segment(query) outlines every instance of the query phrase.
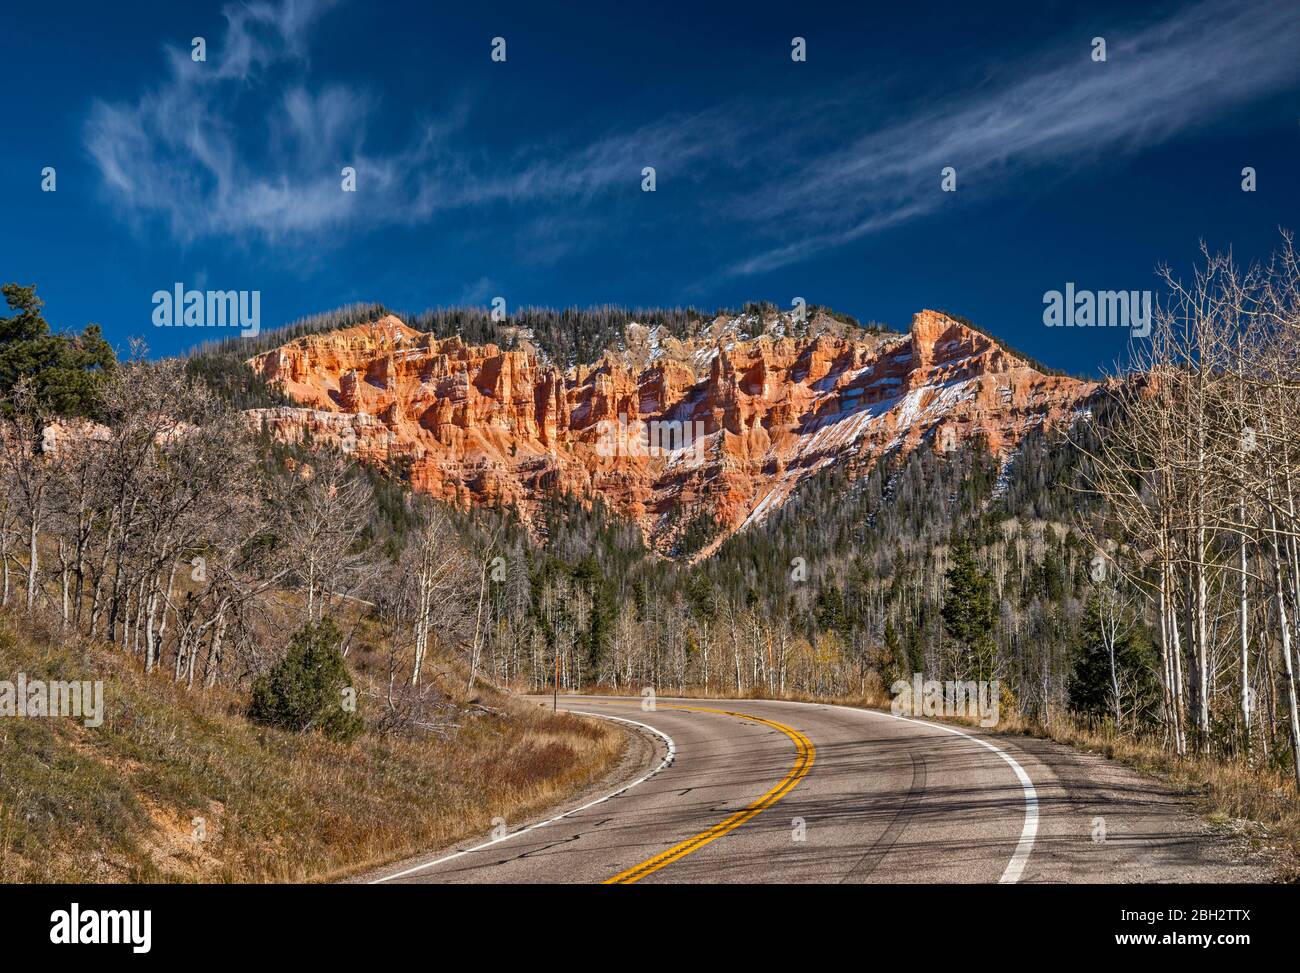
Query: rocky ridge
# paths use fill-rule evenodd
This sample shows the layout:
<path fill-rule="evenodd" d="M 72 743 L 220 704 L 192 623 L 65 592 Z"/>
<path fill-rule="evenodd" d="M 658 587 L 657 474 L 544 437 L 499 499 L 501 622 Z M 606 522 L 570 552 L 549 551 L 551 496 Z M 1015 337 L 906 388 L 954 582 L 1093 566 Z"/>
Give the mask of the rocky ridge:
<path fill-rule="evenodd" d="M 437 339 L 390 316 L 366 325 L 296 339 L 248 360 L 251 368 L 299 405 L 248 411 L 249 420 L 282 440 L 327 442 L 370 461 L 399 468 L 416 489 L 460 505 L 498 503 L 512 505 L 530 522 L 548 490 L 603 501 L 639 526 L 649 544 L 664 554 L 674 553 L 683 531 L 701 515 L 713 522 L 714 544 L 745 525 L 760 522 L 783 504 L 804 479 L 835 463 L 851 477 L 864 474 L 876 459 L 894 450 L 956 449 L 980 435 L 997 455 L 1008 458 L 1032 429 L 1071 421 L 1085 409 L 1097 383 L 1044 374 L 979 331 L 937 311 L 916 313 L 909 335 L 869 333 L 818 316 L 798 338 L 789 314 L 715 319 L 685 341 L 631 324 L 621 345 L 595 362 L 561 369 L 525 341 L 516 350 Z"/>

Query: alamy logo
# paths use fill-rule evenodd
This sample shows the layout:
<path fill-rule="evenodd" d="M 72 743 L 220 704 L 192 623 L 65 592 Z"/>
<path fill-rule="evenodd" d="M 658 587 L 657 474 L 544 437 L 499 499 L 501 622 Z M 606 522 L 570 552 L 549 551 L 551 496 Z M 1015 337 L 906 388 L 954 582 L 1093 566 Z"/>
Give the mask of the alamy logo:
<path fill-rule="evenodd" d="M 68 910 L 57 910 L 51 914 L 50 942 L 54 944 L 130 944 L 136 954 L 148 953 L 151 948 L 151 910 L 81 910 L 79 904 L 74 901 Z"/>
<path fill-rule="evenodd" d="M 891 713 L 896 716 L 908 716 L 977 718 L 980 726 L 986 728 L 993 727 L 998 723 L 1000 706 L 1000 688 L 998 680 L 984 681 L 955 681 L 923 680 L 922 673 L 913 673 L 912 681 L 898 680 L 891 685 L 891 692 L 894 696 L 891 706 Z"/>
<path fill-rule="evenodd" d="M 687 453 L 691 461 L 702 462 L 704 458 L 705 422 L 698 420 L 653 420 L 646 422 L 639 420 L 629 420 L 627 415 L 620 413 L 617 421 L 603 420 L 597 424 L 597 455 L 604 457 L 628 456 L 633 457 L 665 456 L 671 457 Z"/>
<path fill-rule="evenodd" d="M 260 291 L 246 291 L 186 290 L 182 283 L 177 282 L 171 291 L 161 290 L 154 292 L 151 302 L 155 305 L 152 318 L 155 327 L 221 327 L 238 328 L 242 337 L 254 337 L 260 332 Z"/>
<path fill-rule="evenodd" d="M 1067 282 L 1064 292 L 1051 289 L 1043 294 L 1044 305 L 1043 322 L 1048 327 L 1122 327 L 1131 329 L 1133 337 L 1147 337 L 1151 331 L 1152 291 L 1106 291 L 1076 290 L 1073 282 Z"/>
<path fill-rule="evenodd" d="M 25 673 L 19 673 L 15 682 L 0 679 L 0 717 L 68 717 L 81 718 L 86 727 L 94 728 L 103 724 L 103 681 L 91 681 L 29 680 Z"/>

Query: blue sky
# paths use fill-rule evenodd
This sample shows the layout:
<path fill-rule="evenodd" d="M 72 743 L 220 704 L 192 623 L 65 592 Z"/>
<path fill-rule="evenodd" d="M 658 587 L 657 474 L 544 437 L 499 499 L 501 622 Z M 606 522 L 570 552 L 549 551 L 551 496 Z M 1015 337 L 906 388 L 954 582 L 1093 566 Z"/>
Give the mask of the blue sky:
<path fill-rule="evenodd" d="M 161 355 L 213 332 L 151 327 L 152 294 L 179 281 L 196 288 L 260 290 L 263 328 L 359 299 L 411 310 L 505 297 L 508 305 L 695 305 L 710 309 L 764 298 L 787 307 L 795 296 L 904 329 L 915 309 L 938 306 L 962 313 L 1052 366 L 1095 373 L 1123 354 L 1122 330 L 1044 328 L 1043 294 L 1068 282 L 1091 289 L 1154 289 L 1157 263 L 1190 269 L 1201 238 L 1246 260 L 1268 256 L 1281 226 L 1300 230 L 1300 3 L 1155 4 L 1135 13 L 1132 3 L 918 4 L 715 3 L 711 4 L 417 4 L 270 0 L 246 4 L 7 4 L 0 14 L 6 148 L 0 155 L 0 278 L 38 284 L 52 324 L 72 329 L 97 320 L 118 347 L 140 335 Z M 356 167 L 357 193 L 340 191 L 340 169 Z M 957 169 L 957 192 L 940 192 L 942 167 Z M 42 167 L 57 168 L 57 192 L 41 192 Z M 790 60 L 792 37 L 807 38 L 807 62 Z M 1242 167 L 1257 169 L 1257 192 L 1241 192 Z M 207 62 L 190 60 L 192 37 L 206 38 Z M 657 192 L 642 192 L 642 167 L 657 169 Z M 492 37 L 506 38 L 506 62 L 490 60 Z M 1091 60 L 1093 37 L 1106 38 L 1107 61 Z"/>

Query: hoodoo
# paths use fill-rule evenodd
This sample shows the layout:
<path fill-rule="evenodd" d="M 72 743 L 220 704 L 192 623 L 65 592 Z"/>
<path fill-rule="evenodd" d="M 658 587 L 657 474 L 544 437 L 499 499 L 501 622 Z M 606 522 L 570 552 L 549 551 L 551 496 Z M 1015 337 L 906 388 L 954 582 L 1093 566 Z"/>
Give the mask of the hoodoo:
<path fill-rule="evenodd" d="M 391 316 L 360 326 L 296 339 L 249 360 L 256 372 L 286 393 L 300 407 L 254 410 L 248 416 L 285 441 L 300 439 L 305 432 L 377 462 L 403 459 L 414 488 L 456 503 L 509 502 L 530 518 L 548 489 L 605 502 L 637 524 L 652 547 L 669 553 L 687 519 L 705 513 L 718 524 L 718 538 L 772 514 L 806 478 L 835 462 L 850 478 L 867 472 L 874 458 L 922 446 L 950 450 L 979 435 L 998 456 L 1010 456 L 1033 428 L 1071 421 L 1098 387 L 1095 383 L 1044 374 L 981 332 L 941 312 L 926 310 L 914 315 L 910 335 L 822 329 L 814 319 L 806 337 L 790 337 L 784 316 L 759 328 L 753 316 L 715 319 L 695 339 L 660 341 L 654 330 L 631 324 L 621 350 L 607 352 L 598 362 L 561 369 L 535 351 L 466 345 L 457 337 L 439 340 Z M 691 449 L 621 447 L 612 436 L 641 436 L 646 429 L 679 427 L 704 435 Z"/>

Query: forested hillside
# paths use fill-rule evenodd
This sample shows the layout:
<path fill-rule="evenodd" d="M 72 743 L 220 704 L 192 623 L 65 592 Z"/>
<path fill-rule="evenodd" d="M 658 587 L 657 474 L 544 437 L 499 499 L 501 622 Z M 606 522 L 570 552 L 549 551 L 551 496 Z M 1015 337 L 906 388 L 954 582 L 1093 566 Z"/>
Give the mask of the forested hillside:
<path fill-rule="evenodd" d="M 734 693 L 849 695 L 883 691 L 895 680 L 920 671 L 928 677 L 1000 677 L 1008 692 L 1028 714 L 1071 706 L 1071 685 L 1080 699 L 1100 691 L 1078 660 L 1089 656 L 1090 549 L 1078 530 L 1091 505 L 1079 469 L 1081 454 L 1069 437 L 1096 436 L 1086 422 L 1066 431 L 1033 434 L 1014 457 L 1003 464 L 978 442 L 951 453 L 925 449 L 887 459 L 851 483 L 843 465 L 819 474 L 769 519 L 728 539 L 713 555 L 692 565 L 689 557 L 715 535 L 709 517 L 679 510 L 688 527 L 673 559 L 647 550 L 638 531 L 601 505 L 553 494 L 535 537 L 507 510 L 467 512 L 439 506 L 436 515 L 461 546 L 460 589 L 428 636 L 465 651 L 494 680 L 523 690 L 550 686 L 558 669 L 563 690 L 592 685 L 671 692 L 693 688 Z M 621 336 L 628 321 L 655 322 L 681 334 L 699 319 L 695 312 L 598 309 L 585 312 L 523 312 L 509 318 L 507 331 L 483 310 L 435 311 L 410 319 L 419 330 L 509 343 L 525 329 L 552 355 L 587 354 Z M 384 513 L 357 535 L 357 570 L 339 561 L 324 587 L 385 606 L 413 579 L 406 573 L 426 501 L 401 497 L 402 470 L 395 467 L 387 476 L 367 474 Z M 283 401 L 252 377 L 240 357 L 294 336 L 347 327 L 383 311 L 375 305 L 357 305 L 246 342 L 228 343 L 193 354 L 186 367 L 233 407 Z M 952 638 L 943 622 L 948 575 L 956 564 L 989 582 L 988 658 L 976 666 L 971 646 Z M 1129 703 L 1142 720 L 1152 717 L 1148 698 Z M 751 313 L 774 315 L 775 308 L 754 305 Z"/>
<path fill-rule="evenodd" d="M 839 463 L 803 484 L 783 508 L 728 539 L 703 561 L 691 558 L 719 533 L 707 514 L 682 507 L 680 540 L 668 559 L 646 548 L 638 531 L 601 504 L 553 493 L 540 523 L 527 530 L 511 509 L 462 510 L 403 499 L 401 464 L 372 479 L 386 515 L 360 535 L 371 540 L 355 583 L 332 578 L 328 586 L 385 606 L 395 582 L 374 583 L 391 569 L 398 578 L 420 547 L 418 521 L 433 514 L 456 539 L 459 590 L 444 601 L 446 625 L 431 621 L 419 642 L 441 641 L 495 681 L 526 691 L 553 685 L 570 690 L 597 685 L 614 689 L 881 698 L 899 678 L 997 679 L 1012 711 L 1034 721 L 1061 714 L 1142 735 L 1168 732 L 1169 693 L 1160 675 L 1160 627 L 1129 564 L 1124 534 L 1096 486 L 1105 473 L 1094 464 L 1142 401 L 1129 395 L 1130 383 L 1097 396 L 1092 412 L 1064 429 L 1033 432 L 1010 457 L 995 456 L 978 439 L 954 451 L 926 449 L 886 456 L 865 470 Z M 682 333 L 699 320 L 693 312 L 600 309 L 584 312 L 524 312 L 501 323 L 482 310 L 437 311 L 413 319 L 421 330 L 513 344 L 525 332 L 554 355 L 585 354 L 616 340 L 629 320 L 654 321 Z M 233 356 L 250 354 L 249 344 L 227 344 L 191 357 L 186 367 L 232 405 L 283 401 Z M 1267 681 L 1258 689 L 1270 706 L 1255 710 L 1262 753 L 1281 762 L 1291 750 L 1284 711 L 1287 684 Z M 364 321 L 381 309 L 358 305 L 262 337 L 259 345 Z M 776 309 L 756 305 L 749 310 L 760 317 Z"/>
<path fill-rule="evenodd" d="M 65 415 L 20 375 L 4 400 L 3 602 L 139 659 L 144 671 L 200 692 L 205 687 L 249 696 L 248 717 L 282 729 L 423 736 L 457 722 L 482 681 L 521 691 L 558 688 L 885 700 L 896 679 L 997 680 L 1003 712 L 1030 725 L 1074 725 L 1243 767 L 1267 781 L 1294 770 L 1297 714 L 1293 633 L 1300 595 L 1295 502 L 1297 447 L 1288 433 L 1300 316 L 1300 271 L 1288 247 L 1276 267 L 1241 274 L 1219 257 L 1196 279 L 1194 297 L 1161 313 L 1142 368 L 1101 388 L 1071 423 L 1035 431 L 1001 454 L 977 438 L 956 449 L 918 448 L 833 464 L 802 482 L 784 505 L 695 558 L 718 537 L 710 517 L 685 504 L 677 549 L 649 551 L 639 530 L 599 500 L 551 493 L 527 525 L 512 506 L 450 506 L 409 490 L 404 465 L 364 463 L 313 442 L 276 443 L 241 410 L 251 402 L 276 401 L 276 389 L 259 384 L 230 345 L 178 361 L 85 365 L 84 402 Z M 274 693 L 305 667 L 363 687 L 361 722 L 295 711 Z M 534 316 L 529 326 L 559 354 L 599 339 L 625 312 Z M 349 308 L 303 328 L 343 324 L 375 311 Z M 433 329 L 469 326 L 449 312 L 423 322 Z M 457 659 L 463 690 L 450 692 L 448 659 Z"/>
<path fill-rule="evenodd" d="M 728 539 L 714 555 L 695 564 L 652 557 L 636 533 L 599 508 L 588 511 L 575 501 L 554 500 L 541 548 L 532 547 L 521 529 L 502 534 L 498 578 L 489 586 L 491 621 L 484 662 L 503 680 L 532 687 L 549 683 L 558 646 L 562 686 L 572 688 L 594 681 L 628 690 L 650 685 L 666 692 L 695 686 L 728 693 L 854 695 L 920 672 L 932 677 L 1001 678 L 1027 713 L 1067 706 L 1076 659 L 1088 653 L 1086 606 L 1096 587 L 1088 576 L 1092 551 L 1077 529 L 1088 508 L 1073 443 L 1037 436 L 1000 476 L 996 462 L 978 447 L 947 455 L 925 450 L 883 465 L 850 485 L 841 471 L 822 474 L 767 522 Z M 943 622 L 948 576 L 962 553 L 979 577 L 988 580 L 995 659 L 979 673 L 967 645 L 949 636 Z M 1141 701 L 1142 718 L 1150 717 L 1149 700 Z"/>
<path fill-rule="evenodd" d="M 51 330 L 31 287 L 5 287 L 12 314 L 0 319 L 6 373 L 0 377 L 0 837 L 0 881 L 315 881 L 457 840 L 491 826 L 493 819 L 524 817 L 610 770 L 626 741 L 618 730 L 539 710 L 473 678 L 468 654 L 479 575 L 472 563 L 473 524 L 460 533 L 445 511 L 372 468 L 312 448 L 286 449 L 260 438 L 238 409 L 252 376 L 240 362 L 223 373 L 227 381 L 198 382 L 180 361 L 115 361 L 92 329 L 71 338 Z M 30 703 L 27 692 L 59 683 L 76 688 L 77 709 L 71 714 Z"/>

